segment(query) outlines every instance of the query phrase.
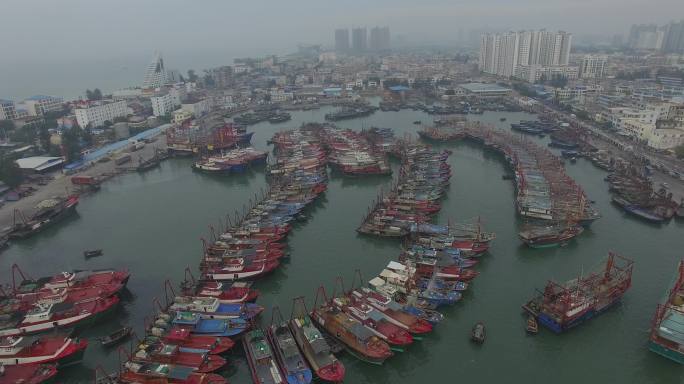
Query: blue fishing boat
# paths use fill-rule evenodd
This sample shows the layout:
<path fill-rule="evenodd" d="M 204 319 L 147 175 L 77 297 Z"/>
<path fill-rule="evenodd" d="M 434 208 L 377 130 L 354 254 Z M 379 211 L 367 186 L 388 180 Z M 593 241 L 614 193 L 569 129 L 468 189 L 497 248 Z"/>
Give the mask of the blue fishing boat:
<path fill-rule="evenodd" d="M 271 325 L 267 330 L 270 341 L 274 349 L 276 358 L 282 370 L 286 377 L 288 384 L 306 384 L 311 383 L 313 376 L 311 369 L 308 366 L 304 357 L 301 353 L 287 322 Z"/>
<path fill-rule="evenodd" d="M 179 296 L 174 299 L 174 303 L 170 307 L 171 310 L 198 313 L 202 318 L 211 319 L 230 319 L 241 318 L 247 320 L 251 320 L 260 314 L 264 308 L 258 304 L 252 303 L 221 303 L 219 299 L 214 297 Z"/>
<path fill-rule="evenodd" d="M 172 322 L 175 325 L 187 327 L 191 327 L 191 333 L 209 336 L 222 336 L 231 337 L 240 335 L 248 329 L 249 325 L 247 321 L 241 318 L 231 319 L 202 319 L 199 314 L 190 312 L 177 312 Z"/>

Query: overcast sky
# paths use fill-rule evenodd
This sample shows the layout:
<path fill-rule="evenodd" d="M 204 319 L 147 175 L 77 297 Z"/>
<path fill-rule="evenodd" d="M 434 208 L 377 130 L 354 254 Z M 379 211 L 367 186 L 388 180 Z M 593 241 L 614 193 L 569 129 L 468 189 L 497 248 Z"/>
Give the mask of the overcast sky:
<path fill-rule="evenodd" d="M 15 82 L 26 77 L 26 69 L 56 63 L 91 63 L 101 60 L 149 59 L 155 50 L 163 52 L 169 67 L 201 69 L 229 58 L 273 52 L 280 53 L 294 49 L 298 43 L 332 43 L 334 27 L 389 25 L 394 36 L 402 34 L 411 42 L 447 42 L 456 40 L 458 31 L 476 28 L 533 28 L 562 29 L 578 34 L 610 35 L 627 32 L 632 23 L 665 23 L 674 18 L 684 18 L 684 0 L 373 0 L 254 0 L 242 1 L 218 0 L 0 0 L 0 34 L 3 38 L 0 60 L 0 97 L 4 96 L 3 81 Z"/>

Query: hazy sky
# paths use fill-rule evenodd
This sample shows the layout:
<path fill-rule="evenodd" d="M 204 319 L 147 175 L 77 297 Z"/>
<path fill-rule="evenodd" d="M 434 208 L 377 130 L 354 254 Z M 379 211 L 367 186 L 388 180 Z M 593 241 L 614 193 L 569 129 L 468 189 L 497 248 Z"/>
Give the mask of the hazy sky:
<path fill-rule="evenodd" d="M 0 61 L 0 97 L 13 96 L 17 86 L 6 86 L 11 83 L 36 81 L 34 69 L 46 69 L 47 73 L 59 76 L 60 68 L 114 61 L 123 68 L 148 61 L 155 49 L 163 52 L 168 66 L 185 70 L 190 67 L 203 68 L 223 63 L 230 58 L 271 52 L 280 53 L 294 49 L 297 43 L 332 43 L 334 27 L 389 25 L 393 35 L 405 35 L 411 42 L 447 42 L 454 41 L 460 28 L 466 31 L 472 28 L 535 28 L 562 29 L 578 34 L 605 34 L 626 33 L 632 23 L 664 23 L 674 18 L 684 18 L 684 0 L 341 0 L 250 0 L 246 1 L 210 0 L 0 0 L 0 35 L 3 39 Z M 51 71 L 49 65 L 57 63 Z"/>

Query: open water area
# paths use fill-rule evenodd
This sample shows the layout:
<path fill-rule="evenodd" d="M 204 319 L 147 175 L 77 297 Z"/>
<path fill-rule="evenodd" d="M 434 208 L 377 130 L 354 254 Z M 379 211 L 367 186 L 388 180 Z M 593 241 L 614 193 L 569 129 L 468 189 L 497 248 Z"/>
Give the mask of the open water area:
<path fill-rule="evenodd" d="M 521 222 L 514 209 L 514 185 L 501 177 L 508 170 L 503 158 L 473 143 L 438 144 L 451 150 L 452 179 L 442 209 L 433 222 L 462 221 L 480 217 L 485 228 L 498 234 L 490 250 L 476 268 L 480 273 L 459 303 L 442 311 L 447 317 L 433 332 L 381 366 L 370 365 L 345 354 L 340 356 L 347 369 L 346 384 L 454 382 L 501 383 L 537 382 L 572 383 L 675 383 L 684 381 L 683 367 L 647 351 L 648 330 L 655 307 L 671 285 L 678 259 L 684 256 L 684 222 L 655 226 L 630 217 L 611 204 L 604 172 L 584 160 L 565 166 L 594 202 L 603 217 L 567 247 L 534 250 L 524 247 L 516 236 Z M 132 274 L 121 308 L 107 319 L 84 330 L 80 335 L 92 338 L 83 363 L 62 370 L 57 382 L 70 383 L 93 382 L 93 369 L 100 365 L 112 373 L 120 362 L 116 349 L 104 350 L 95 339 L 127 324 L 142 332 L 145 317 L 152 314 L 154 296 L 164 300 L 164 279 L 171 279 L 176 289 L 187 265 L 195 272 L 202 252 L 200 237 L 210 237 L 209 224 L 218 227 L 218 219 L 239 210 L 267 185 L 263 169 L 255 169 L 243 175 L 213 176 L 191 171 L 191 159 L 171 159 L 145 174 L 127 174 L 104 183 L 100 192 L 82 199 L 74 216 L 28 240 L 16 242 L 0 256 L 1 282 L 10 283 L 10 265 L 17 263 L 34 278 L 72 269 L 129 268 Z M 313 304 L 314 292 L 322 283 L 331 294 L 336 276 L 342 277 L 348 289 L 358 268 L 366 281 L 378 274 L 389 261 L 398 258 L 400 241 L 358 235 L 355 230 L 381 187 L 388 191 L 392 177 L 349 178 L 332 173 L 327 191 L 304 212 L 310 219 L 296 224 L 287 240 L 290 259 L 273 274 L 254 284 L 262 293 L 257 302 L 267 308 L 260 319 L 263 325 L 270 323 L 271 307 L 277 305 L 289 317 L 293 297 L 306 296 L 309 308 Z M 527 336 L 521 306 L 548 278 L 567 281 L 600 266 L 610 250 L 635 260 L 633 285 L 619 306 L 560 336 L 543 329 L 535 336 Z M 399 112 L 377 112 L 369 117 L 339 122 L 337 126 L 357 129 L 374 126 L 394 128 L 397 136 L 416 133 L 415 119 L 429 124 L 435 117 L 407 110 Z M 255 147 L 264 149 L 273 132 L 298 127 L 302 122 L 319 121 L 333 108 L 325 107 L 319 110 L 292 112 L 292 121 L 278 124 L 262 123 L 250 127 Z M 230 383 L 251 383 L 248 368 L 238 344 L 228 358 Z M 489 112 L 473 117 L 509 130 L 510 123 L 535 117 L 524 113 Z M 481 346 L 469 342 L 470 329 L 477 320 L 487 325 L 487 341 Z M 82 251 L 102 247 L 104 256 L 84 261 Z M 545 145 L 545 139 L 531 138 Z"/>

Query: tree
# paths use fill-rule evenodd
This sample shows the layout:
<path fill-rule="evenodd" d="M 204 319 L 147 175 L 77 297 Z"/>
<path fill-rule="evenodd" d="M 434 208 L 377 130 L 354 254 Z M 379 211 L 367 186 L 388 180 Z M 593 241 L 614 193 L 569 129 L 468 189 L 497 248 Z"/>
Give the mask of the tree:
<path fill-rule="evenodd" d="M 41 147 L 44 152 L 49 152 L 51 147 L 50 136 L 51 136 L 49 132 L 48 128 L 45 124 L 40 127 L 38 136 L 39 142 Z"/>
<path fill-rule="evenodd" d="M 191 69 L 190 71 L 189 69 L 187 73 L 188 77 L 188 81 L 191 82 L 196 82 L 198 78 L 198 77 L 195 72 L 195 71 Z"/>
<path fill-rule="evenodd" d="M 101 90 L 98 88 L 96 88 L 92 91 L 89 89 L 86 90 L 86 98 L 91 101 L 101 100 L 103 98 Z"/>
<path fill-rule="evenodd" d="M 12 131 L 15 129 L 15 125 L 13 121 L 11 120 L 0 120 L 0 131 L 4 131 L 2 132 L 4 133 L 8 131 Z"/>
<path fill-rule="evenodd" d="M 678 159 L 680 159 L 684 158 L 684 145 L 680 145 L 675 148 L 675 153 Z"/>
<path fill-rule="evenodd" d="M 21 170 L 13 157 L 8 156 L 4 156 L 0 161 L 0 179 L 6 184 L 10 187 L 14 188 L 20 185 L 23 179 L 23 176 Z"/>

